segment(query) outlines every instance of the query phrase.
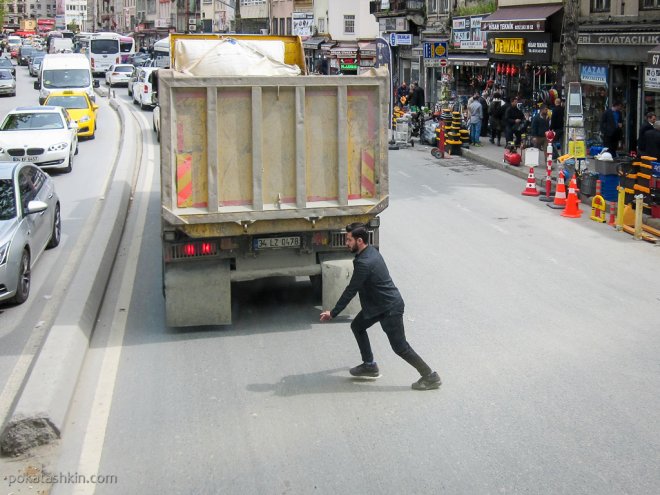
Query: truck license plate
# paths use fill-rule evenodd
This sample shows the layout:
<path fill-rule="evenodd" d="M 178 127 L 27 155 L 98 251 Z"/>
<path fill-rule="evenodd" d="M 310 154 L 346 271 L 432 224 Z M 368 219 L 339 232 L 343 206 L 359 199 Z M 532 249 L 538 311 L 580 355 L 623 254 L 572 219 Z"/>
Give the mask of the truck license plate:
<path fill-rule="evenodd" d="M 293 248 L 300 247 L 300 237 L 293 236 L 291 237 L 258 238 L 253 240 L 253 245 L 254 249 L 286 248 Z"/>

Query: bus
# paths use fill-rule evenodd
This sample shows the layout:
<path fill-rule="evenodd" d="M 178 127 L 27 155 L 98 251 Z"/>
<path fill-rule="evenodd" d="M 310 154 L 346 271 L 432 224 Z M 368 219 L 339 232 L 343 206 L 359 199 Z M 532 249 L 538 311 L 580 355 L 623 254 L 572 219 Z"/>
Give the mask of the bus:
<path fill-rule="evenodd" d="M 153 56 L 154 60 L 153 66 L 160 68 L 170 68 L 170 41 L 169 37 L 162 39 L 158 41 L 154 44 Z"/>
<path fill-rule="evenodd" d="M 126 63 L 131 56 L 135 54 L 135 42 L 134 38 L 126 36 L 120 36 L 120 42 L 121 62 Z"/>
<path fill-rule="evenodd" d="M 114 64 L 121 63 L 120 39 L 120 35 L 116 33 L 101 32 L 103 33 L 96 33 L 90 39 L 88 48 L 86 52 L 90 64 L 91 70 L 94 75 L 102 75 Z"/>

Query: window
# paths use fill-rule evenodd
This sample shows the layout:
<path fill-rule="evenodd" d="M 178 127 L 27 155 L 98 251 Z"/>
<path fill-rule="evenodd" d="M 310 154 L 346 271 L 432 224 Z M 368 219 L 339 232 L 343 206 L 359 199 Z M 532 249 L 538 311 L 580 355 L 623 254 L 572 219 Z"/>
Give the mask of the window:
<path fill-rule="evenodd" d="M 278 20 L 277 18 L 273 18 L 272 23 L 271 33 L 274 35 L 277 35 L 278 33 L 277 29 L 278 27 Z"/>
<path fill-rule="evenodd" d="M 325 25 L 325 18 L 319 18 L 318 22 L 319 24 L 319 31 L 320 33 L 324 33 L 326 32 Z"/>
<path fill-rule="evenodd" d="M 292 18 L 287 18 L 287 30 L 286 34 L 289 35 L 293 34 L 292 33 Z"/>
<path fill-rule="evenodd" d="M 280 18 L 279 21 L 279 35 L 284 35 L 285 33 L 285 18 Z"/>
<path fill-rule="evenodd" d="M 355 16 L 353 15 L 345 15 L 344 18 L 344 34 L 354 34 L 355 32 Z"/>
<path fill-rule="evenodd" d="M 610 11 L 610 0 L 592 0 L 591 11 L 594 12 L 606 12 Z M 644 1 L 648 1 L 646 0 L 641 0 Z"/>
<path fill-rule="evenodd" d="M 641 0 L 641 8 L 644 9 L 660 9 L 660 0 Z"/>

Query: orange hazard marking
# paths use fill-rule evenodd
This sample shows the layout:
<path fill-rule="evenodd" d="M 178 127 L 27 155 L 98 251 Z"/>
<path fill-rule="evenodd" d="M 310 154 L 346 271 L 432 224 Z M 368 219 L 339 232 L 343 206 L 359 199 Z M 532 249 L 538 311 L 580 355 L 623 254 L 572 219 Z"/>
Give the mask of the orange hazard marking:
<path fill-rule="evenodd" d="M 361 156 L 362 160 L 361 175 L 361 197 L 375 197 L 375 180 L 374 176 L 375 162 L 374 157 L 371 152 L 367 150 L 363 150 Z"/>
<path fill-rule="evenodd" d="M 177 156 L 177 207 L 188 207 L 192 206 L 192 156 L 189 154 L 181 154 Z"/>

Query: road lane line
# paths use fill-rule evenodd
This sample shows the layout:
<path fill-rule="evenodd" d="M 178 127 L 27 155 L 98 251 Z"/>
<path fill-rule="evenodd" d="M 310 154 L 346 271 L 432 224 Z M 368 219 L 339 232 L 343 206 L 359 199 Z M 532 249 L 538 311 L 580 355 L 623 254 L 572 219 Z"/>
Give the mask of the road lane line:
<path fill-rule="evenodd" d="M 98 473 L 103 449 L 107 426 L 112 404 L 126 326 L 133 290 L 141 245 L 142 234 L 145 227 L 150 193 L 154 175 L 155 165 L 154 146 L 147 147 L 143 147 L 143 153 L 146 148 L 146 163 L 145 172 L 134 193 L 142 193 L 136 211 L 135 222 L 131 229 L 126 231 L 124 239 L 131 240 L 125 255 L 126 260 L 122 275 L 108 341 L 104 353 L 100 372 L 80 455 L 77 472 L 87 476 Z M 77 484 L 72 492 L 77 495 L 92 495 L 95 491 L 95 484 Z"/>

